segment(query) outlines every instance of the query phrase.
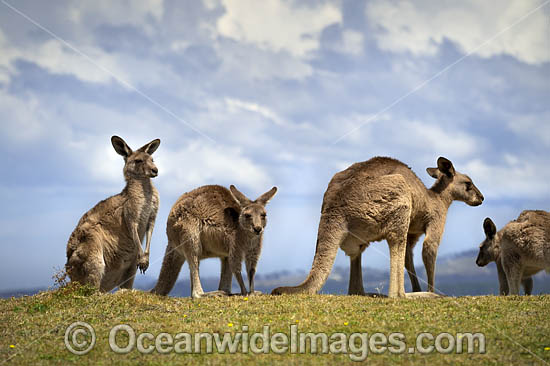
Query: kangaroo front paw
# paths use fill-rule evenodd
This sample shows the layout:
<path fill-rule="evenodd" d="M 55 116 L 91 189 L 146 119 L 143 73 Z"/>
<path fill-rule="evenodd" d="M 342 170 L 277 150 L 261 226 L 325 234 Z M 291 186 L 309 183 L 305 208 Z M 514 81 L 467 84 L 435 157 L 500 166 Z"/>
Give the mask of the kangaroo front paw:
<path fill-rule="evenodd" d="M 141 273 L 146 273 L 144 272 L 148 269 L 149 263 L 149 254 L 143 253 L 139 258 L 137 264 L 137 266 Z"/>

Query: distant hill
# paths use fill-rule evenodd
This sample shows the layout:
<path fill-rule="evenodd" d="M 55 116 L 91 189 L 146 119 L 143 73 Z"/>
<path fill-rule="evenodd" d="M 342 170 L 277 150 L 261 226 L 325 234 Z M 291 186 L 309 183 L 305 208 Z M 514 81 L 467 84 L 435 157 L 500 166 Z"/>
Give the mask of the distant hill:
<path fill-rule="evenodd" d="M 436 286 L 438 292 L 450 296 L 480 295 L 497 294 L 499 289 L 496 267 L 494 263 L 482 268 L 478 267 L 475 263 L 477 249 L 438 259 L 437 265 Z M 307 271 L 289 271 L 286 270 L 267 274 L 257 274 L 255 282 L 256 289 L 268 294 L 274 287 L 289 285 L 296 285 L 302 282 L 307 276 Z M 389 276 L 388 271 L 365 267 L 363 271 L 363 276 L 365 291 L 387 293 Z M 322 293 L 333 294 L 347 294 L 349 275 L 349 267 L 335 267 L 322 290 Z M 190 286 L 187 267 L 181 271 L 180 278 L 169 296 L 184 297 L 190 296 Z M 535 276 L 533 294 L 550 294 L 550 275 L 543 272 Z M 0 298 L 6 298 L 14 296 L 32 295 L 46 288 L 21 289 L 0 292 Z M 156 278 L 144 276 L 137 276 L 135 284 L 135 289 L 148 290 L 155 286 Z M 211 277 L 205 277 L 200 280 L 205 291 L 217 290 L 219 278 Z M 418 266 L 417 270 L 423 290 L 426 290 L 425 273 L 423 266 Z M 406 273 L 405 278 L 406 292 L 411 291 L 410 282 Z M 239 292 L 238 286 L 234 280 L 233 287 L 233 292 Z"/>

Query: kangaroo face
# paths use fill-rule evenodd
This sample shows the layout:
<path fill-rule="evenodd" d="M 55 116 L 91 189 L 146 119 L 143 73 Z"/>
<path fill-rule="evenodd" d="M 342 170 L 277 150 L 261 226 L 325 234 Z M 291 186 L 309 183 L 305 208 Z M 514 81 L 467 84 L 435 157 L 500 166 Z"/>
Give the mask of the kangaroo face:
<path fill-rule="evenodd" d="M 134 152 L 127 158 L 124 169 L 125 174 L 131 177 L 136 178 L 155 178 L 158 174 L 158 170 L 151 155 L 147 153 L 139 151 Z"/>
<path fill-rule="evenodd" d="M 500 246 L 498 241 L 496 237 L 496 227 L 490 218 L 486 218 L 483 225 L 486 237 L 484 241 L 479 245 L 479 252 L 478 256 L 476 260 L 476 264 L 481 267 L 485 266 L 489 263 L 497 260 L 500 254 Z"/>
<path fill-rule="evenodd" d="M 481 205 L 484 199 L 483 195 L 479 190 L 474 184 L 470 177 L 466 175 L 456 172 L 456 173 L 450 186 L 451 192 L 453 199 L 464 202 L 471 206 L 477 206 Z"/>
<path fill-rule="evenodd" d="M 160 144 L 160 140 L 156 139 L 138 149 L 139 150 L 134 151 L 129 147 L 123 139 L 117 136 L 113 136 L 111 140 L 113 147 L 118 154 L 124 157 L 125 163 L 123 172 L 125 177 L 137 179 L 144 178 L 155 178 L 158 174 L 158 170 L 154 163 L 152 156 Z"/>
<path fill-rule="evenodd" d="M 275 186 L 269 191 L 263 194 L 254 201 L 250 200 L 233 185 L 230 186 L 230 191 L 233 197 L 239 204 L 241 208 L 241 211 L 239 215 L 239 226 L 246 232 L 258 235 L 262 234 L 267 222 L 267 218 L 265 206 L 277 192 L 277 188 Z"/>
<path fill-rule="evenodd" d="M 242 208 L 239 218 L 239 223 L 242 229 L 252 233 L 258 235 L 262 234 L 267 222 L 267 216 L 265 208 L 260 204 L 256 203 L 252 203 Z"/>
<path fill-rule="evenodd" d="M 439 157 L 437 161 L 437 168 L 427 168 L 428 174 L 437 180 L 434 186 L 437 192 L 441 192 L 446 191 L 450 192 L 452 199 L 464 202 L 471 206 L 480 206 L 484 199 L 483 195 L 473 183 L 470 177 L 455 170 L 451 161 L 443 157 Z"/>

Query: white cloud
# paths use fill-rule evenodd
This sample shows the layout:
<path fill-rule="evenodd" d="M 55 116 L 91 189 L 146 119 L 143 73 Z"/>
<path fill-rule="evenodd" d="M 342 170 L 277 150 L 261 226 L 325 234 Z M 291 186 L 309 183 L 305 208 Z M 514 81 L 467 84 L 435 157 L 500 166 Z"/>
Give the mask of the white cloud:
<path fill-rule="evenodd" d="M 232 98 L 224 98 L 228 108 L 229 113 L 234 113 L 240 110 L 256 113 L 278 125 L 284 125 L 286 124 L 281 117 L 276 114 L 275 112 L 268 108 L 255 103 Z"/>
<path fill-rule="evenodd" d="M 7 83 L 11 80 L 10 75 L 14 73 L 14 68 L 11 62 L 14 57 L 17 53 L 17 50 L 11 47 L 9 43 L 1 29 L 0 30 L 0 83 Z"/>
<path fill-rule="evenodd" d="M 221 5 L 219 0 L 203 0 L 203 3 L 205 7 L 209 10 L 211 10 L 216 8 Z"/>
<path fill-rule="evenodd" d="M 195 141 L 190 143 L 181 150 L 165 152 L 155 160 L 163 179 L 160 183 L 172 194 L 179 194 L 205 184 L 234 184 L 238 187 L 243 186 L 258 192 L 262 192 L 271 187 L 272 183 L 266 170 L 243 155 L 241 149 L 225 147 L 218 145 L 208 145 L 202 142 Z"/>
<path fill-rule="evenodd" d="M 147 0 L 141 1 L 121 0 L 117 1 L 101 0 L 97 0 L 92 2 L 81 2 L 71 3 L 65 10 L 69 19 L 76 23 L 80 23 L 84 21 L 91 22 L 92 24 L 131 25 L 142 28 L 151 33 L 152 29 L 148 24 L 147 20 L 161 21 L 164 13 L 164 7 L 163 0 Z"/>
<path fill-rule="evenodd" d="M 367 4 L 366 14 L 380 48 L 395 52 L 408 51 L 416 55 L 434 55 L 446 38 L 452 41 L 465 53 L 474 51 L 478 46 L 504 29 L 510 26 L 542 3 L 536 0 L 514 1 L 482 1 L 470 0 L 458 2 L 433 0 L 416 3 L 401 1 L 390 1 L 376 0 Z M 550 41 L 548 37 L 550 26 L 547 13 L 540 9 L 475 52 L 479 56 L 486 58 L 503 54 L 510 55 L 528 64 L 538 64 L 550 61 Z"/>
<path fill-rule="evenodd" d="M 140 58 L 127 54 L 106 52 L 96 46 L 79 46 L 78 49 L 82 54 L 66 46 L 59 41 L 52 39 L 40 44 L 25 48 L 14 48 L 3 38 L 0 31 L 0 81 L 9 82 L 11 77 L 16 73 L 14 62 L 18 60 L 24 60 L 35 64 L 52 74 L 61 75 L 71 75 L 83 82 L 103 84 L 117 81 L 120 86 L 126 88 L 130 85 L 134 87 L 158 85 L 166 86 L 168 80 L 172 82 L 178 78 L 170 68 L 165 66 L 157 60 Z"/>
<path fill-rule="evenodd" d="M 72 75 L 85 82 L 101 83 L 105 83 L 111 80 L 111 75 L 94 64 L 96 64 L 110 71 L 114 74 L 123 79 L 129 79 L 122 67 L 118 67 L 116 58 L 96 48 L 86 47 L 81 51 L 90 57 L 94 63 L 72 50 L 64 46 L 58 40 L 51 40 L 44 43 L 37 48 L 32 50 L 27 50 L 20 54 L 21 58 L 33 62 L 54 74 L 65 74 Z"/>
<path fill-rule="evenodd" d="M 65 46 L 59 41 L 51 39 L 38 45 L 32 45 L 25 48 L 21 47 L 17 48 L 10 44 L 0 29 L 0 78 L 7 82 L 16 71 L 14 62 L 18 60 L 24 60 L 28 62 L 34 63 L 53 74 L 59 74 L 72 75 L 84 82 L 105 83 L 111 81 L 111 76 L 95 64 L 99 65 L 121 78 L 126 79 L 129 77 L 122 67 L 118 67 L 117 58 L 95 47 L 82 46 L 80 49 L 83 53 L 89 56 L 93 63 L 85 57 Z"/>
<path fill-rule="evenodd" d="M 525 114 L 509 116 L 512 120 L 507 123 L 508 128 L 518 134 L 526 137 L 531 140 L 538 140 L 547 146 L 550 146 L 550 111 L 546 112 L 541 112 L 538 114 Z"/>
<path fill-rule="evenodd" d="M 1 127 L 2 135 L 10 141 L 20 144 L 32 143 L 38 139 L 48 128 L 38 118 L 44 113 L 39 106 L 39 101 L 33 97 L 23 100 L 13 96 L 0 89 L 0 115 L 2 118 Z"/>
<path fill-rule="evenodd" d="M 342 36 L 340 40 L 334 44 L 330 46 L 334 51 L 353 55 L 359 55 L 363 52 L 363 48 L 364 36 L 361 32 L 356 31 L 347 29 L 342 32 Z"/>
<path fill-rule="evenodd" d="M 283 79 L 290 79 L 301 80 L 310 76 L 313 74 L 313 68 L 308 63 L 294 57 L 287 53 L 277 53 L 272 51 L 262 50 L 252 45 L 231 42 L 231 44 L 224 42 L 219 42 L 216 46 L 216 51 L 223 62 L 219 72 L 224 75 L 229 75 L 233 78 L 236 74 L 241 80 L 260 81 L 269 80 L 278 78 Z"/>
<path fill-rule="evenodd" d="M 378 151 L 382 151 L 389 148 L 391 150 L 397 148 L 401 151 L 427 152 L 440 154 L 455 158 L 468 157 L 477 152 L 482 144 L 480 138 L 455 127 L 448 127 L 443 124 L 439 125 L 429 122 L 403 120 L 388 114 L 383 114 L 373 119 L 372 115 L 359 115 L 347 116 L 339 120 L 336 126 L 338 133 L 330 132 L 333 136 L 343 135 L 347 131 L 352 131 L 342 139 L 356 145 L 366 145 Z"/>
<path fill-rule="evenodd" d="M 532 159 L 510 155 L 505 155 L 498 164 L 489 164 L 480 159 L 474 159 L 465 165 L 464 171 L 474 178 L 476 184 L 482 191 L 487 198 L 496 199 L 507 199 L 529 198 L 533 199 L 550 196 L 550 188 L 548 184 L 550 180 L 550 172 L 546 168 L 548 162 L 541 159 Z"/>
<path fill-rule="evenodd" d="M 243 42 L 252 43 L 263 49 L 278 52 L 284 50 L 298 57 L 304 57 L 310 52 L 318 49 L 320 32 L 328 25 L 342 22 L 342 15 L 339 9 L 332 4 L 327 3 L 314 6 L 302 5 L 298 3 L 294 4 L 289 1 L 269 0 L 260 1 L 250 0 L 223 0 L 226 13 L 217 21 L 217 29 L 221 35 Z"/>
<path fill-rule="evenodd" d="M 436 151 L 442 154 L 455 157 L 460 157 L 469 156 L 477 151 L 477 146 L 480 145 L 478 138 L 463 131 L 457 130 L 446 130 L 438 126 L 426 123 L 415 121 L 411 122 L 405 122 L 400 130 L 400 137 L 403 143 L 411 143 L 417 146 L 422 146 L 432 151 Z"/>
<path fill-rule="evenodd" d="M 364 37 L 362 33 L 356 31 L 350 30 L 345 30 L 343 33 L 343 46 L 342 48 L 344 52 L 356 55 L 361 54 L 363 50 L 363 45 Z"/>

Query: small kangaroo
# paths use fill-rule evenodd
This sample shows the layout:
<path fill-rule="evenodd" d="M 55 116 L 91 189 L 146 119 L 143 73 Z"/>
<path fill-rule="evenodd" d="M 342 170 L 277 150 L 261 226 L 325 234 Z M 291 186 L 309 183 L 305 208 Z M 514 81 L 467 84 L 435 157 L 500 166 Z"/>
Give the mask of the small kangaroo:
<path fill-rule="evenodd" d="M 217 185 L 210 185 L 200 187 L 179 197 L 170 212 L 167 222 L 167 232 L 168 242 L 158 282 L 150 292 L 166 296 L 172 289 L 184 262 L 188 261 L 190 271 L 191 295 L 194 299 L 204 296 L 231 294 L 232 275 L 234 274 L 239 284 L 242 296 L 254 292 L 254 277 L 262 246 L 263 232 L 267 222 L 265 206 L 277 192 L 276 186 L 253 201 L 249 199 L 231 184 L 230 189 Z M 216 256 L 221 259 L 221 274 L 219 290 L 205 294 L 202 288 L 199 275 L 199 260 Z M 241 273 L 241 263 L 244 257 L 249 283 L 249 292 L 247 292 Z"/>
<path fill-rule="evenodd" d="M 429 190 L 425 186 L 409 167 L 397 160 L 385 157 L 375 157 L 365 162 L 357 163 L 334 175 L 324 195 L 315 254 L 311 271 L 303 283 L 295 287 L 280 287 L 273 290 L 271 294 L 296 293 L 317 293 L 323 286 L 332 268 L 337 251 L 339 247 L 350 257 L 350 269 L 349 294 L 365 295 L 362 281 L 361 255 L 370 242 L 386 239 L 390 250 L 390 272 L 389 297 L 405 297 L 403 267 L 408 269 L 414 291 L 421 291 L 414 269 L 412 250 L 421 234 L 426 234 L 423 246 L 423 258 L 426 269 L 430 291 L 434 292 L 435 263 L 437 251 L 443 232 L 448 208 L 455 199 L 473 206 L 481 205 L 484 197 L 468 176 L 455 171 L 452 162 L 441 156 L 437 162 L 437 168 L 428 168 L 427 173 L 437 180 Z M 435 295 L 430 293 L 420 293 L 415 297 L 430 297 Z"/>
<path fill-rule="evenodd" d="M 158 170 L 154 163 L 151 155 L 156 151 L 160 143 L 159 139 L 154 140 L 134 152 L 121 137 L 113 136 L 111 142 L 116 152 L 124 158 L 125 164 L 123 170 L 126 185 L 122 192 L 100 202 L 83 215 L 69 239 L 67 246 L 67 256 L 66 271 L 72 281 L 93 285 L 105 293 L 116 287 L 132 289 L 137 267 L 144 274 L 149 264 L 150 243 L 159 204 L 159 194 L 150 180 L 158 175 Z M 141 245 L 146 235 L 146 248 L 143 252 Z"/>
<path fill-rule="evenodd" d="M 497 232 L 495 224 L 489 217 L 485 219 L 483 225 L 486 238 L 480 245 L 480 250 L 475 263 L 480 267 L 485 266 L 492 261 L 496 261 L 501 295 L 519 295 L 520 283 L 522 284 L 526 295 L 531 295 L 533 286 L 532 276 L 544 269 L 550 271 L 550 212 L 538 210 L 524 210 L 517 219 L 510 222 Z"/>

